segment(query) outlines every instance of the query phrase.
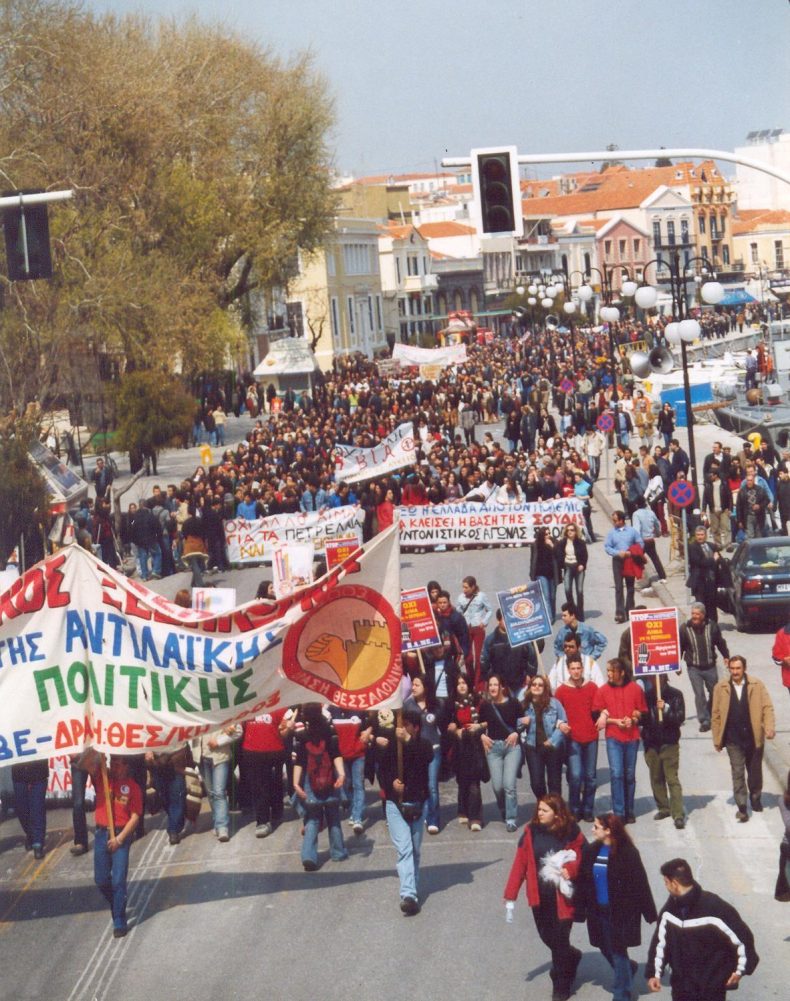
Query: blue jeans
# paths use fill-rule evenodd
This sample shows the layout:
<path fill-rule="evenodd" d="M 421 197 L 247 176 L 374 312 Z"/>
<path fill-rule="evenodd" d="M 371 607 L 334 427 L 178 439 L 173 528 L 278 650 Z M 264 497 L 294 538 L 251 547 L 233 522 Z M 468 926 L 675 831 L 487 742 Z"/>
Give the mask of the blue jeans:
<path fill-rule="evenodd" d="M 97 827 L 95 834 L 94 849 L 94 880 L 111 907 L 114 928 L 127 928 L 126 910 L 127 900 L 127 881 L 130 845 L 128 841 L 111 854 L 107 848 L 108 832 L 106 828 Z"/>
<path fill-rule="evenodd" d="M 434 747 L 433 758 L 429 766 L 428 776 L 429 796 L 427 803 L 426 816 L 426 825 L 439 827 L 440 823 L 440 809 L 438 777 L 439 777 L 442 755 L 441 747 Z"/>
<path fill-rule="evenodd" d="M 607 755 L 610 773 L 612 812 L 623 818 L 633 815 L 634 810 L 636 761 L 640 740 L 621 741 L 614 738 L 606 738 Z"/>
<path fill-rule="evenodd" d="M 185 824 L 186 786 L 184 775 L 168 769 L 154 769 L 152 773 L 154 786 L 159 796 L 167 815 L 167 834 L 181 833 Z"/>
<path fill-rule="evenodd" d="M 75 844 L 87 847 L 88 843 L 88 836 L 85 806 L 85 795 L 87 779 L 87 772 L 72 766 L 71 771 L 72 809 L 73 839 Z"/>
<path fill-rule="evenodd" d="M 149 577 L 149 558 L 152 564 L 151 570 L 154 574 L 161 575 L 162 563 L 160 546 L 156 546 L 149 548 L 138 545 L 137 550 L 138 565 L 141 579 L 145 582 Z"/>
<path fill-rule="evenodd" d="M 632 984 L 633 976 L 627 950 L 618 953 L 612 948 L 611 925 L 608 910 L 603 908 L 599 910 L 600 926 L 603 936 L 601 952 L 612 967 L 614 972 L 614 981 L 612 989 L 613 1001 L 632 1001 Z"/>
<path fill-rule="evenodd" d="M 344 798 L 345 802 L 350 802 L 350 819 L 352 823 L 362 823 L 364 818 L 365 806 L 365 756 L 363 755 L 355 759 L 345 760 L 345 775 Z"/>
<path fill-rule="evenodd" d="M 554 622 L 556 615 L 555 607 L 556 605 L 556 594 L 557 586 L 555 578 L 538 577 L 546 599 L 552 623 Z"/>
<path fill-rule="evenodd" d="M 335 861 L 345 860 L 348 856 L 346 851 L 341 827 L 339 797 L 335 791 L 328 797 L 319 799 L 313 792 L 305 773 L 303 786 L 307 796 L 306 804 L 303 800 L 306 812 L 301 857 L 302 862 L 311 862 L 317 865 L 318 859 L 317 845 L 321 818 L 325 819 L 328 831 L 331 858 Z"/>
<path fill-rule="evenodd" d="M 571 740 L 568 744 L 568 767 L 569 803 L 570 810 L 577 818 L 594 813 L 594 803 L 597 782 L 596 778 L 597 768 L 598 740 L 583 743 Z"/>
<path fill-rule="evenodd" d="M 516 783 L 518 771 L 522 760 L 522 750 L 518 742 L 512 747 L 508 747 L 504 740 L 495 740 L 492 747 L 487 753 L 487 760 L 491 776 L 492 787 L 501 813 L 506 821 L 516 821 L 517 811 L 517 804 Z"/>
<path fill-rule="evenodd" d="M 13 781 L 15 805 L 15 811 L 27 839 L 34 846 L 43 847 L 46 839 L 46 800 L 47 780 L 29 782 L 19 781 Z"/>
<path fill-rule="evenodd" d="M 418 900 L 418 892 L 420 857 L 425 810 L 416 820 L 407 823 L 395 802 L 386 800 L 385 810 L 389 834 L 397 853 L 397 868 L 400 884 L 400 898 L 411 897 Z"/>
<path fill-rule="evenodd" d="M 211 806 L 215 831 L 229 826 L 229 810 L 227 794 L 227 782 L 230 765 L 230 760 L 216 763 L 209 757 L 203 756 L 200 762 L 200 771 L 207 790 Z"/>

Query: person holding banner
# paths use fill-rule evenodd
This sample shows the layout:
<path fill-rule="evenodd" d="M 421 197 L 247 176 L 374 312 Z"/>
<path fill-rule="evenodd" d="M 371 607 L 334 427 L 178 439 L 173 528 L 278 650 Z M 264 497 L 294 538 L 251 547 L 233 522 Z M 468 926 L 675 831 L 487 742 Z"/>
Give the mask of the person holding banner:
<path fill-rule="evenodd" d="M 126 909 L 127 901 L 127 883 L 130 848 L 134 832 L 143 813 L 143 794 L 137 783 L 131 778 L 129 758 L 114 754 L 110 760 L 110 769 L 108 777 L 103 757 L 91 748 L 87 750 L 76 765 L 90 774 L 96 792 L 95 815 L 96 828 L 94 843 L 94 881 L 111 907 L 114 938 L 125 938 L 128 929 Z"/>
<path fill-rule="evenodd" d="M 666 673 L 644 679 L 647 708 L 647 714 L 643 722 L 642 737 L 645 760 L 649 770 L 651 786 L 657 809 L 654 819 L 659 820 L 672 817 L 676 828 L 680 830 L 685 827 L 683 792 L 679 778 L 679 755 L 680 729 L 685 719 L 685 704 L 682 692 L 670 685 Z"/>

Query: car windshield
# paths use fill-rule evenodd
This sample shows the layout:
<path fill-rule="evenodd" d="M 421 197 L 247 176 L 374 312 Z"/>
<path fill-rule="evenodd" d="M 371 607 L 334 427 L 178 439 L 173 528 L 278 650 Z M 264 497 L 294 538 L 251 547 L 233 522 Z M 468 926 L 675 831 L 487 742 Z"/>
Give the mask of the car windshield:
<path fill-rule="evenodd" d="M 766 570 L 782 568 L 790 568 L 790 545 L 772 545 L 751 547 L 746 555 L 745 568 L 754 570 L 759 569 Z"/>

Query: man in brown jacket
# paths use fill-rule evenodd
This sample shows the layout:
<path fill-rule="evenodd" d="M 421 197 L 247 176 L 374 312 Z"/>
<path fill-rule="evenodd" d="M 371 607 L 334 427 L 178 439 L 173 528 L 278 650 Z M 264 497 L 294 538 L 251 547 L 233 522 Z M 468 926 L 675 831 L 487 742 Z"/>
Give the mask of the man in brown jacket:
<path fill-rule="evenodd" d="M 747 788 L 753 811 L 762 812 L 762 762 L 764 741 L 775 737 L 775 722 L 774 709 L 766 687 L 761 680 L 746 676 L 746 659 L 738 654 L 730 657 L 728 667 L 730 677 L 717 683 L 713 692 L 711 720 L 714 746 L 718 752 L 725 746 L 730 760 L 734 795 L 737 808 L 736 819 L 742 823 L 748 822 L 747 801 Z"/>

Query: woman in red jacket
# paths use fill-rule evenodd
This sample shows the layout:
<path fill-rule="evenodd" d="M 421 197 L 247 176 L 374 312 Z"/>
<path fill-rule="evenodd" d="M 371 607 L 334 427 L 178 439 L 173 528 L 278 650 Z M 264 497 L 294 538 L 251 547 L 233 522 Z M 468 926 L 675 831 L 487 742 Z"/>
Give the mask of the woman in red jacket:
<path fill-rule="evenodd" d="M 552 963 L 550 974 L 553 985 L 552 1001 L 567 1001 L 571 994 L 576 972 L 582 953 L 570 945 L 570 933 L 574 916 L 572 882 L 578 873 L 585 840 L 565 801 L 558 794 L 550 793 L 538 799 L 535 815 L 526 827 L 519 843 L 504 893 L 505 902 L 515 901 L 522 883 L 526 883 L 526 897 L 531 908 L 540 938 L 551 951 Z"/>

